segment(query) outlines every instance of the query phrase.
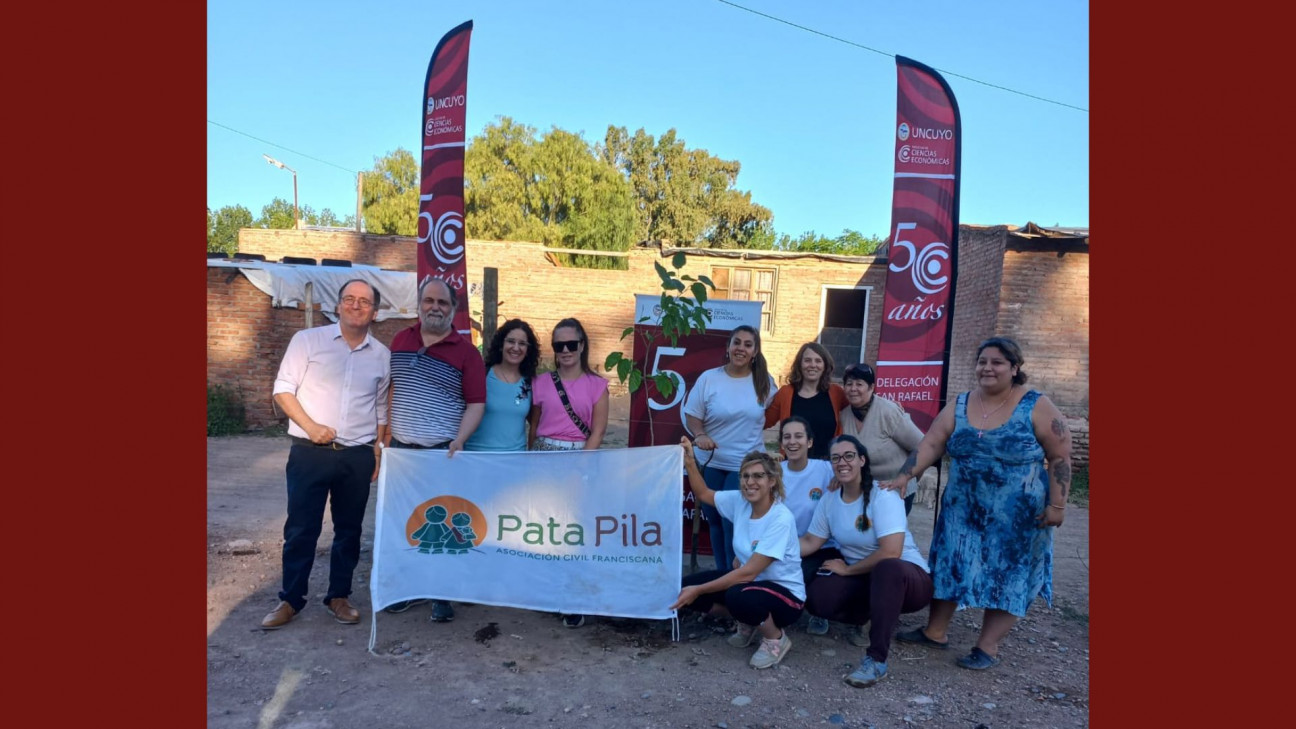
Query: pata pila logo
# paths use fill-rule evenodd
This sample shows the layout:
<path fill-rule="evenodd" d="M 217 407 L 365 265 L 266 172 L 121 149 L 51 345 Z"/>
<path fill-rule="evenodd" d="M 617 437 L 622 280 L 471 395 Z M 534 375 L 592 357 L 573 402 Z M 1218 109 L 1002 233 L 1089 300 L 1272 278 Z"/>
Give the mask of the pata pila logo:
<path fill-rule="evenodd" d="M 421 554 L 465 554 L 482 543 L 488 531 L 487 521 L 479 508 L 468 500 L 453 496 L 439 496 L 417 506 L 408 517 L 406 530 L 407 540 Z"/>

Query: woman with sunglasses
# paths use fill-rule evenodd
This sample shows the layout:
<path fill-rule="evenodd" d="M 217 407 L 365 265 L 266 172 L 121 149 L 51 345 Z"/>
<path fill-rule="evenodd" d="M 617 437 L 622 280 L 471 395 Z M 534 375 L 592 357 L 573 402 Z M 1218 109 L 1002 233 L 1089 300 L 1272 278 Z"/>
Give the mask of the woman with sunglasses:
<path fill-rule="evenodd" d="M 698 500 L 715 508 L 734 524 L 736 560 L 739 566 L 732 570 L 713 570 L 698 572 L 683 578 L 680 595 L 670 607 L 677 610 L 687 606 L 696 611 L 721 616 L 732 616 L 738 623 L 737 631 L 726 640 L 733 647 L 748 647 L 759 633 L 760 644 L 748 663 L 758 669 L 770 668 L 781 661 L 792 646 L 784 628 L 799 620 L 805 598 L 795 520 L 791 512 L 781 503 L 784 495 L 780 468 L 770 455 L 762 451 L 752 451 L 740 461 L 741 492 L 717 492 L 710 489 L 698 466 L 691 441 L 685 437 L 680 440 L 690 485 Z"/>
<path fill-rule="evenodd" d="M 843 383 L 848 405 L 839 412 L 841 435 L 853 435 L 867 448 L 871 457 L 870 470 L 877 480 L 886 481 L 895 477 L 900 471 L 901 466 L 917 449 L 924 435 L 900 405 L 887 398 L 877 396 L 874 390 L 876 375 L 873 367 L 865 363 L 850 365 L 843 374 Z M 910 513 L 916 492 L 902 493 L 905 515 Z"/>
<path fill-rule="evenodd" d="M 530 325 L 523 320 L 514 318 L 507 321 L 496 331 L 487 349 L 485 364 L 487 370 L 485 410 L 481 422 L 465 445 L 465 449 L 471 451 L 526 451 L 535 424 L 532 418 L 532 389 L 540 354 L 538 341 Z"/>
<path fill-rule="evenodd" d="M 872 477 L 868 449 L 853 436 L 843 435 L 831 440 L 830 460 L 841 488 L 819 499 L 810 526 L 800 540 L 801 555 L 814 554 L 830 539 L 836 540 L 842 558 L 824 560 L 819 574 L 807 587 L 806 611 L 816 616 L 856 626 L 847 636 L 852 645 L 869 645 L 859 667 L 844 679 L 848 684 L 859 687 L 870 686 L 886 675 L 890 644 L 901 614 L 920 611 L 932 601 L 933 583 L 928 566 L 908 529 L 902 501 L 896 492 L 881 489 Z M 866 642 L 862 625 L 869 624 Z"/>
<path fill-rule="evenodd" d="M 579 320 L 566 317 L 558 322 L 552 333 L 551 343 L 554 351 L 555 370 L 535 378 L 533 388 L 532 420 L 535 424 L 531 450 L 542 451 L 571 450 L 594 450 L 600 447 L 608 423 L 609 397 L 607 381 L 589 368 L 589 340 Z M 585 615 L 562 615 L 563 624 L 569 628 L 580 628 L 585 622 Z"/>
<path fill-rule="evenodd" d="M 726 352 L 727 364 L 704 371 L 697 379 L 688 394 L 683 409 L 687 428 L 697 449 L 705 452 L 696 455 L 703 462 L 702 473 L 708 488 L 714 491 L 731 491 L 739 489 L 739 467 L 747 453 L 765 450 L 763 435 L 766 411 L 776 388 L 761 350 L 759 332 L 751 326 L 741 325 L 732 330 Z M 734 561 L 733 524 L 711 506 L 702 504 L 702 512 L 708 523 L 711 545 L 718 570 L 731 570 Z"/>
<path fill-rule="evenodd" d="M 848 405 L 846 394 L 841 386 L 830 381 L 835 368 L 831 354 L 821 345 L 815 342 L 807 342 L 800 347 L 793 362 L 787 385 L 780 387 L 766 413 L 765 428 L 773 427 L 791 416 L 798 416 L 805 419 L 812 430 L 822 436 L 809 453 L 810 459 L 827 460 L 830 435 L 834 436 L 840 433 L 839 415 Z"/>

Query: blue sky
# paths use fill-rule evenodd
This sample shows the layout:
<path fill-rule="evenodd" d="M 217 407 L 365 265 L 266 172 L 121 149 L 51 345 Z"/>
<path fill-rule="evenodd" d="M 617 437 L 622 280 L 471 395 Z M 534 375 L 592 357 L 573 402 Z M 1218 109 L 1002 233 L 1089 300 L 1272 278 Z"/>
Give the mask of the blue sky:
<path fill-rule="evenodd" d="M 555 126 L 601 141 L 609 124 L 659 135 L 673 127 L 688 146 L 742 162 L 736 186 L 773 211 L 775 229 L 795 236 L 809 229 L 832 236 L 847 228 L 885 237 L 890 218 L 896 85 L 894 54 L 905 55 L 942 71 L 961 108 L 963 139 L 960 221 L 964 223 L 1089 226 L 1089 11 L 1088 2 L 890 2 L 734 0 L 739 5 L 875 50 L 865 50 L 711 0 L 521 2 L 259 2 L 214 0 L 208 3 L 207 206 L 243 205 L 256 214 L 276 196 L 292 200 L 292 175 L 263 161 L 265 153 L 297 169 L 300 203 L 346 216 L 356 207 L 355 174 L 399 146 L 412 151 L 421 143 L 422 86 L 430 57 L 441 35 L 465 20 L 474 20 L 468 76 L 468 137 L 502 115 L 542 130 Z M 1049 103 L 988 84 L 1068 105 Z"/>

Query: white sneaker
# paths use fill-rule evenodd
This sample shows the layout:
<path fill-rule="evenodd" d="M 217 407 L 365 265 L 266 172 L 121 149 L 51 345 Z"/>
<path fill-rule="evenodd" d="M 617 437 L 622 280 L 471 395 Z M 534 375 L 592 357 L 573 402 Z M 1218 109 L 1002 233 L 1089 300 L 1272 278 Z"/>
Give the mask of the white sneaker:
<path fill-rule="evenodd" d="M 750 660 L 750 665 L 758 669 L 770 668 L 779 663 L 790 649 L 792 644 L 785 630 L 779 639 L 761 639 L 759 648 Z"/>
<path fill-rule="evenodd" d="M 740 648 L 749 646 L 752 642 L 756 635 L 756 631 L 754 627 L 738 622 L 736 632 L 730 635 L 726 640 L 729 645 L 735 647 Z"/>

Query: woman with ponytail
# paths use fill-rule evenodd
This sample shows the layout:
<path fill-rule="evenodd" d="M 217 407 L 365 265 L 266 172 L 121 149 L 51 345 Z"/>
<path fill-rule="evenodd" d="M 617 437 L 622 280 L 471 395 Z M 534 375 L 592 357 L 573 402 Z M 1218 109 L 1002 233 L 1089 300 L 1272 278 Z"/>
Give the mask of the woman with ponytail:
<path fill-rule="evenodd" d="M 776 388 L 761 350 L 759 331 L 750 326 L 740 325 L 731 332 L 726 354 L 728 362 L 723 366 L 704 371 L 697 379 L 686 399 L 684 413 L 707 487 L 716 492 L 739 489 L 739 468 L 744 456 L 753 451 L 765 452 L 763 436 L 766 408 L 772 401 Z M 708 523 L 712 548 L 718 570 L 727 571 L 733 568 L 733 525 L 711 506 L 703 504 L 702 511 Z"/>
<path fill-rule="evenodd" d="M 835 540 L 843 558 L 825 560 L 818 575 L 807 587 L 806 612 L 816 616 L 856 626 L 848 638 L 854 645 L 865 645 L 863 624 L 868 623 L 867 651 L 858 668 L 844 679 L 851 686 L 867 687 L 887 675 L 887 660 L 892 639 L 902 613 L 916 612 L 928 606 L 934 591 L 931 573 L 908 530 L 903 501 L 895 491 L 881 489 L 871 476 L 867 449 L 854 436 L 842 435 L 832 441 L 829 459 L 841 488 L 821 497 L 807 532 L 799 539 L 802 556 L 816 553 L 830 537 Z"/>

